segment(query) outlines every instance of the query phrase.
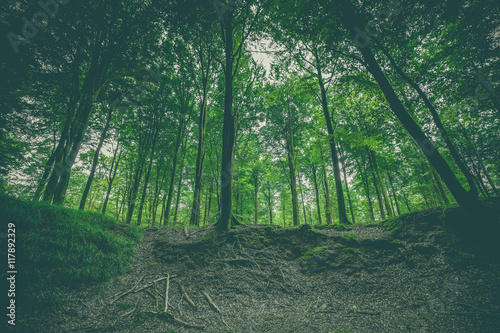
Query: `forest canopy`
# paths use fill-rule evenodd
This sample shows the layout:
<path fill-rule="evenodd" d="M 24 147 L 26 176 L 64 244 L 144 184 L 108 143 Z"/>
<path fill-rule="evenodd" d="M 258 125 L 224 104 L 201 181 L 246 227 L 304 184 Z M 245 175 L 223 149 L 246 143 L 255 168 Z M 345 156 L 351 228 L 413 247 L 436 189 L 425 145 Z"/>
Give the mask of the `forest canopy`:
<path fill-rule="evenodd" d="M 461 1 L 245 0 L 183 1 L 179 0 L 43 1 L 6 0 L 0 4 L 3 42 L 0 70 L 0 192 L 27 199 L 107 214 L 129 224 L 198 226 L 216 222 L 221 231 L 240 223 L 292 225 L 347 224 L 380 220 L 426 208 L 456 203 L 471 214 L 485 209 L 479 198 L 499 196 L 500 170 L 500 51 L 500 7 L 493 1 Z"/>

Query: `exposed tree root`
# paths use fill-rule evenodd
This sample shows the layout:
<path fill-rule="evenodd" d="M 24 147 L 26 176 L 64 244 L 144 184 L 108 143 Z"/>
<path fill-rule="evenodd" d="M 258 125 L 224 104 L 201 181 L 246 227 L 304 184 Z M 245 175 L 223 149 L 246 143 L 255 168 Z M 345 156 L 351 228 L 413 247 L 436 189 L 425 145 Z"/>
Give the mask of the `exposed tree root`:
<path fill-rule="evenodd" d="M 209 304 L 216 312 L 221 313 L 221 311 L 218 307 L 212 300 L 208 294 L 208 293 L 204 291 L 203 294 L 204 295 L 206 299 Z"/>
<path fill-rule="evenodd" d="M 184 300 L 189 304 L 194 307 L 195 305 L 194 303 L 187 294 L 180 280 L 178 282 L 181 293 Z"/>

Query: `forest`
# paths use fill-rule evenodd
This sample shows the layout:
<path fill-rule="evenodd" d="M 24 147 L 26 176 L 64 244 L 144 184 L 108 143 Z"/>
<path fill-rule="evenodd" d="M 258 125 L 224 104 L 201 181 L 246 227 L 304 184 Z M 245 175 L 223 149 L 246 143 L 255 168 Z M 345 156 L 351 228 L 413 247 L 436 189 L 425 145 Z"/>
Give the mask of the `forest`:
<path fill-rule="evenodd" d="M 207 266 L 217 255 L 213 247 L 237 239 L 241 247 L 271 238 L 288 250 L 306 271 L 309 258 L 323 268 L 331 249 L 317 244 L 331 243 L 361 254 L 368 245 L 379 251 L 397 251 L 403 242 L 424 241 L 427 229 L 416 227 L 422 223 L 436 224 L 457 236 L 436 236 L 434 240 L 453 253 L 454 263 L 467 261 L 450 244 L 464 244 L 479 257 L 492 257 L 498 250 L 500 195 L 500 8 L 494 0 L 414 1 L 334 0 L 191 0 L 123 0 L 97 1 L 43 0 L 39 1 L 9 0 L 0 3 L 2 30 L 0 73 L 0 189 L 3 232 L 18 222 L 17 236 L 30 252 L 67 248 L 72 233 L 63 234 L 70 220 L 97 244 L 96 258 L 109 251 L 130 259 L 141 247 L 140 235 L 154 243 L 157 259 L 178 260 L 187 252 L 193 269 Z M 427 324 L 407 331 L 451 331 L 457 325 L 486 332 L 497 324 L 494 314 L 500 312 L 500 288 L 494 284 L 489 311 L 490 317 L 444 327 L 443 320 L 424 320 Z M 357 332 L 401 332 L 405 329 L 363 323 L 361 327 L 291 326 L 289 332 Z M 111 274 L 75 273 L 75 281 L 106 281 L 130 265 L 117 259 Z M 168 283 L 163 314 L 181 330 L 199 329 L 168 312 Z M 224 325 L 212 331 L 278 332 L 278 328 L 238 328 L 222 319 Z M 49 256 L 36 263 L 56 266 L 61 263 Z M 256 258 L 265 255 L 252 252 L 252 269 L 261 269 Z M 43 278 L 44 272 L 31 270 L 25 277 Z M 35 296 L 38 285 L 26 289 L 28 295 Z M 136 316 L 139 306 L 123 306 Z M 39 237 L 49 244 L 44 247 L 34 239 Z M 143 327 L 143 320 L 136 331 L 154 331 Z M 107 331 L 93 325 L 90 331 Z M 329 266 L 314 273 L 329 272 Z M 165 241 L 167 234 L 178 240 Z M 27 263 L 34 259 L 25 252 Z M 104 251 L 99 242 L 108 242 Z M 500 282 L 489 275 L 490 283 Z M 242 259 L 237 266 L 249 264 Z M 296 247 L 287 248 L 288 240 Z"/>

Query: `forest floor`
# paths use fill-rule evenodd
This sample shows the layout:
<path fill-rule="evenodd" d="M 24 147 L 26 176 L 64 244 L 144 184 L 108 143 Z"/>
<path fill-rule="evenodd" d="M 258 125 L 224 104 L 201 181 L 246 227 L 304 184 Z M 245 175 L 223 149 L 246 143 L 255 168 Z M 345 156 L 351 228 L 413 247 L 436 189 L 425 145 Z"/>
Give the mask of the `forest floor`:
<path fill-rule="evenodd" d="M 451 246 L 446 227 L 440 220 L 443 209 L 433 209 L 408 215 L 384 224 L 356 225 L 349 227 L 336 226 L 319 228 L 304 226 L 297 228 L 245 225 L 224 234 L 217 234 L 212 225 L 199 228 L 154 229 L 144 232 L 142 241 L 138 245 L 135 261 L 127 272 L 97 286 L 61 289 L 67 299 L 57 311 L 49 312 L 38 309 L 25 318 L 19 318 L 19 325 L 32 332 L 314 332 L 484 332 L 500 332 L 500 265 L 494 261 L 481 261 L 477 254 Z M 168 314 L 163 314 L 168 276 Z M 193 305 L 182 298 L 180 283 Z M 210 297 L 212 306 L 205 295 Z"/>

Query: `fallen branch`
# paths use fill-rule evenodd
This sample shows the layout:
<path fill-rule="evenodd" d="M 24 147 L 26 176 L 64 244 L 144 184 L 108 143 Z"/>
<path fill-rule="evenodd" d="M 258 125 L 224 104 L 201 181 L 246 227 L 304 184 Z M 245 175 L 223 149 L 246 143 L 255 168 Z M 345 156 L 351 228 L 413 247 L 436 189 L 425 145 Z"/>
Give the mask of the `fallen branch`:
<path fill-rule="evenodd" d="M 203 294 L 207 300 L 209 304 L 216 312 L 221 313 L 221 311 L 217 306 L 212 300 L 208 294 L 208 293 L 204 291 Z"/>
<path fill-rule="evenodd" d="M 112 304 L 117 300 L 126 295 L 130 293 L 136 293 L 149 287 L 155 284 L 156 282 L 167 279 L 167 277 L 163 277 L 155 280 L 137 289 L 136 290 L 137 286 L 142 280 L 144 276 L 136 283 L 136 284 L 134 287 L 129 290 L 126 291 L 118 294 L 113 297 L 115 297 L 111 302 L 110 300 L 110 304 Z M 174 276 L 171 277 L 175 277 L 175 274 Z"/>
<path fill-rule="evenodd" d="M 166 286 L 165 298 L 164 313 L 167 313 L 168 306 L 169 290 L 169 281 L 170 277 L 168 273 L 167 275 Z"/>
<path fill-rule="evenodd" d="M 189 233 L 187 229 L 188 228 L 184 226 L 183 228 L 184 230 L 185 237 L 188 238 L 190 237 Z"/>
<path fill-rule="evenodd" d="M 179 286 L 182 296 L 187 303 L 194 307 L 195 305 L 194 303 L 187 294 L 180 280 L 178 282 Z"/>

